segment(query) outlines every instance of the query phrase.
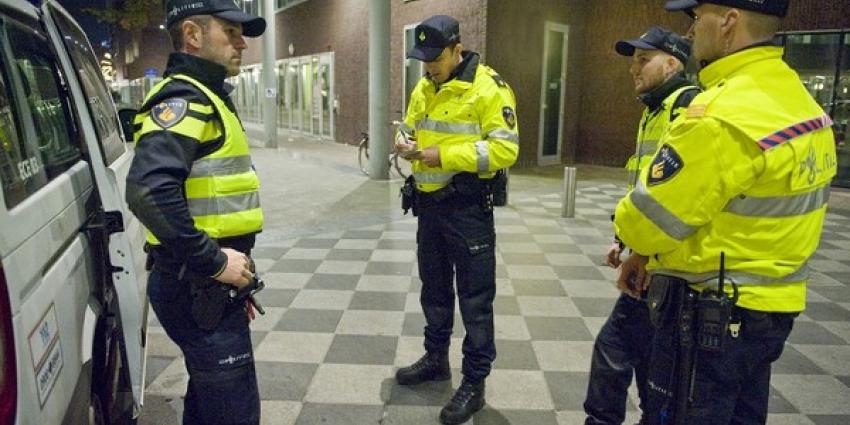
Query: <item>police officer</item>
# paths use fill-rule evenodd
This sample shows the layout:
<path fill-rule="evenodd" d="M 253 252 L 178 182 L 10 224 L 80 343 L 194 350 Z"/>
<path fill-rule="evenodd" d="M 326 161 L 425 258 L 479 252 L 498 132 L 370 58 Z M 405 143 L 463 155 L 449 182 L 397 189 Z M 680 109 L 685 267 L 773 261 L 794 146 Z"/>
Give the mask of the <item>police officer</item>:
<path fill-rule="evenodd" d="M 495 295 L 495 233 L 489 180 L 500 170 L 512 166 L 518 155 L 518 132 L 513 91 L 495 71 L 481 63 L 478 53 L 463 50 L 460 40 L 459 24 L 453 17 L 438 15 L 427 19 L 415 28 L 415 44 L 407 56 L 424 62 L 427 75 L 419 81 L 412 94 L 401 131 L 416 140 L 396 142 L 396 149 L 412 158 L 413 175 L 415 180 L 419 274 L 422 281 L 421 302 L 427 324 L 424 331 L 426 355 L 412 365 L 398 370 L 396 377 L 399 384 L 408 385 L 450 379 L 450 368 L 447 356 L 454 319 L 455 277 L 461 313 L 466 331 L 463 346 L 463 381 L 451 400 L 440 412 L 441 423 L 456 424 L 465 422 L 484 405 L 484 383 L 496 354 L 494 341 L 493 302 Z"/>
<path fill-rule="evenodd" d="M 260 406 L 246 306 L 220 298 L 224 284 L 239 288 L 246 286 L 252 277 L 248 256 L 263 223 L 258 196 L 258 179 L 252 167 L 247 139 L 229 96 L 230 87 L 223 80 L 239 74 L 242 51 L 247 47 L 243 36 L 256 37 L 263 33 L 266 23 L 262 18 L 245 14 L 231 0 L 170 0 L 166 2 L 167 26 L 176 52 L 169 56 L 164 80 L 149 92 L 135 120 L 135 156 L 127 180 L 127 202 L 148 230 L 147 249 L 153 264 L 148 283 L 148 293 L 152 307 L 166 332 L 183 352 L 189 377 L 183 416 L 183 424 L 259 424 Z"/>
<path fill-rule="evenodd" d="M 789 0 L 669 0 L 667 10 L 683 10 L 692 17 L 693 55 L 703 66 L 698 76 L 705 88 L 662 139 L 659 152 L 640 177 L 634 190 L 617 206 L 615 225 L 619 237 L 635 251 L 623 264 L 618 282 L 625 287 L 630 277 L 638 287 L 646 286 L 648 269 L 650 297 L 661 288 L 674 288 L 657 296 L 661 326 L 656 333 L 648 381 L 650 423 L 669 422 L 693 424 L 761 424 L 766 423 L 771 363 L 779 358 L 795 317 L 804 309 L 808 270 L 806 263 L 818 244 L 826 211 L 829 185 L 836 172 L 836 155 L 830 119 L 808 93 L 795 72 L 782 60 L 783 50 L 771 42 L 788 8 Z M 678 342 L 693 345 L 694 369 L 676 368 L 673 350 Z M 695 306 L 696 322 L 681 314 L 674 320 L 664 320 L 667 313 Z M 723 296 L 717 293 L 721 274 L 726 283 Z M 678 338 L 692 331 L 695 322 L 697 339 Z M 675 370 L 676 376 L 694 379 L 670 381 Z M 721 253 L 725 253 L 725 270 L 720 266 Z M 736 305 L 725 311 L 731 300 Z"/>
<path fill-rule="evenodd" d="M 628 188 L 633 188 L 640 171 L 652 158 L 657 148 L 657 143 L 671 122 L 679 115 L 700 90 L 686 79 L 684 72 L 690 53 L 690 43 L 679 35 L 660 27 L 652 27 L 638 39 L 620 41 L 615 46 L 616 53 L 632 58 L 630 72 L 638 99 L 646 106 L 638 127 L 635 153 L 628 161 L 626 167 L 629 173 Z M 597 336 L 593 352 L 587 395 L 584 407 L 587 414 L 586 425 L 621 424 L 625 418 L 627 391 L 634 372 L 642 409 L 645 409 L 647 369 L 654 331 L 649 321 L 646 303 L 634 293 L 630 295 L 623 293 L 617 301 L 611 314 Z M 622 244 L 616 239 L 607 256 L 607 263 L 612 267 L 619 267 Z"/>

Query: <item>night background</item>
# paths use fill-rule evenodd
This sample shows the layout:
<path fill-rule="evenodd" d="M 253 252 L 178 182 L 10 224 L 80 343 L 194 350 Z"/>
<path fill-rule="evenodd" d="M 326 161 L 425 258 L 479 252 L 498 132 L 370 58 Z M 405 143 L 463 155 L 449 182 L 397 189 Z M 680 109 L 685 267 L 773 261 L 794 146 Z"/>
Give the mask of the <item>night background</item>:
<path fill-rule="evenodd" d="M 105 4 L 105 0 L 59 0 L 58 3 L 71 13 L 76 21 L 83 27 L 93 46 L 98 47 L 109 38 L 109 29 L 107 24 L 98 22 L 95 18 L 83 11 L 86 8 L 103 8 Z"/>

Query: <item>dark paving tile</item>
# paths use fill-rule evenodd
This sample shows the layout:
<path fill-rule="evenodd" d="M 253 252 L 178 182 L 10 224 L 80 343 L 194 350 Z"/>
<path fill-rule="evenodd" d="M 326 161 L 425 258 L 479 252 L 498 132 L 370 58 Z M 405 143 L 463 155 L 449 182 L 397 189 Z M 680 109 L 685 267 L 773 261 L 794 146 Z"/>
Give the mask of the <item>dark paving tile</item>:
<path fill-rule="evenodd" d="M 415 241 L 407 240 L 380 240 L 377 245 L 377 249 L 400 250 L 414 250 L 418 247 Z"/>
<path fill-rule="evenodd" d="M 372 254 L 372 250 L 350 249 L 332 249 L 328 254 L 325 259 L 328 260 L 353 261 L 368 261 Z"/>
<path fill-rule="evenodd" d="M 558 226 L 540 226 L 528 225 L 529 233 L 534 234 L 563 234 L 566 232 Z"/>
<path fill-rule="evenodd" d="M 316 364 L 273 362 L 256 362 L 255 364 L 259 387 L 260 396 L 262 400 L 280 400 L 301 401 L 306 394 L 309 385 L 318 367 Z"/>
<path fill-rule="evenodd" d="M 773 374 L 824 374 L 824 371 L 807 357 L 790 345 L 786 344 L 783 350 L 781 357 L 771 365 Z"/>
<path fill-rule="evenodd" d="M 497 233 L 497 246 L 499 242 L 534 242 L 533 234 L 527 233 Z"/>
<path fill-rule="evenodd" d="M 836 286 L 832 287 L 822 286 L 810 288 L 812 291 L 828 299 L 833 302 L 850 302 L 850 287 L 844 286 Z M 808 314 L 808 308 L 807 311 Z"/>
<path fill-rule="evenodd" d="M 524 370 L 540 370 L 534 350 L 530 341 L 496 340 L 497 357 L 492 367 L 499 369 Z"/>
<path fill-rule="evenodd" d="M 837 379 L 843 383 L 843 384 L 849 388 L 850 388 L 850 376 L 836 376 L 836 380 Z"/>
<path fill-rule="evenodd" d="M 290 259 L 283 259 L 278 261 L 268 270 L 269 272 L 290 273 L 314 273 L 316 270 L 322 262 L 322 260 L 312 260 Z"/>
<path fill-rule="evenodd" d="M 304 288 L 312 289 L 333 290 L 355 290 L 355 289 L 361 276 L 355 275 L 325 274 L 314 274 L 308 281 Z"/>
<path fill-rule="evenodd" d="M 161 372 L 176 359 L 172 357 L 166 357 L 148 356 L 146 362 L 146 367 L 145 386 L 149 385 L 158 377 Z"/>
<path fill-rule="evenodd" d="M 570 235 L 577 244 L 590 245 L 606 245 L 611 243 L 611 238 L 609 237 L 593 235 Z"/>
<path fill-rule="evenodd" d="M 331 249 L 338 243 L 339 239 L 316 239 L 304 238 L 306 239 L 301 239 L 296 242 L 295 247 L 302 248 L 310 248 Z"/>
<path fill-rule="evenodd" d="M 496 269 L 496 275 L 495 273 L 496 278 L 509 278 L 509 275 L 508 275 L 506 266 L 503 264 L 497 264 Z"/>
<path fill-rule="evenodd" d="M 379 239 L 383 232 L 381 231 L 357 230 L 351 230 L 343 233 L 342 239 Z"/>
<path fill-rule="evenodd" d="M 850 424 L 850 415 L 808 415 L 808 418 L 817 425 L 845 425 Z"/>
<path fill-rule="evenodd" d="M 291 289 L 265 289 L 256 294 L 257 300 L 265 307 L 288 307 L 300 291 Z"/>
<path fill-rule="evenodd" d="M 589 374 L 584 372 L 545 372 L 544 374 L 554 405 L 556 411 L 565 410 L 570 410 L 579 411 L 583 410 L 583 403 L 585 399 Z"/>
<path fill-rule="evenodd" d="M 169 396 L 163 396 L 151 394 L 146 394 L 144 407 L 138 420 L 138 425 L 178 425 L 182 422 L 180 416 L 177 411 L 178 408 L 182 410 L 183 402 L 181 398 L 176 398 Z"/>
<path fill-rule="evenodd" d="M 283 315 L 280 321 L 274 328 L 274 330 L 281 331 L 318 332 L 334 333 L 344 311 L 339 310 L 292 309 L 288 309 Z"/>
<path fill-rule="evenodd" d="M 814 322 L 810 322 L 797 320 L 789 337 L 788 342 L 795 344 L 837 345 L 847 345 L 845 341 L 832 333 L 822 326 Z"/>
<path fill-rule="evenodd" d="M 405 386 L 399 385 L 392 379 L 390 390 L 390 396 L 387 405 L 435 406 L 443 406 L 449 401 L 455 391 L 450 380 L 438 382 L 428 382 L 412 386 Z M 435 410 L 432 421 L 435 421 L 439 410 Z M 451 372 L 459 377 L 459 370 L 455 369 Z"/>
<path fill-rule="evenodd" d="M 850 310 L 845 309 L 838 305 L 830 302 L 809 302 L 806 307 L 805 314 L 814 320 L 819 321 L 850 321 Z"/>
<path fill-rule="evenodd" d="M 258 247 L 251 250 L 251 258 L 263 259 L 267 259 L 278 260 L 289 250 L 288 248 L 274 247 Z"/>
<path fill-rule="evenodd" d="M 396 348 L 398 344 L 398 338 L 390 336 L 352 335 L 336 335 L 334 338 L 325 358 L 324 363 L 358 364 L 369 365 L 392 365 L 394 361 Z"/>
<path fill-rule="evenodd" d="M 824 274 L 834 279 L 839 282 L 844 284 L 845 286 L 850 285 L 850 272 L 824 272 Z"/>
<path fill-rule="evenodd" d="M 484 406 L 486 407 L 474 415 L 473 420 L 473 424 L 478 425 L 507 425 L 511 424 L 556 425 L 558 424 L 555 412 L 547 411 L 515 410 L 496 410 L 489 406 Z"/>
<path fill-rule="evenodd" d="M 533 340 L 537 341 L 544 340 L 567 341 L 593 341 L 593 337 L 581 318 L 537 317 L 525 317 L 526 325 Z"/>
<path fill-rule="evenodd" d="M 373 310 L 396 311 L 404 311 L 407 296 L 406 293 L 384 292 L 377 292 L 359 291 L 354 293 L 353 297 L 348 307 L 349 310 Z"/>
<path fill-rule="evenodd" d="M 423 314 L 419 313 L 407 313 L 406 312 L 402 330 L 402 335 L 407 336 L 422 336 L 424 332 L 424 328 L 426 324 L 426 320 Z M 452 332 L 452 337 L 461 337 L 466 336 L 461 317 L 456 313 L 455 315 Z"/>
<path fill-rule="evenodd" d="M 515 295 L 545 296 L 562 297 L 567 296 L 567 293 L 561 285 L 561 281 L 549 279 L 541 280 L 515 280 L 517 279 L 511 281 L 511 286 L 513 286 Z"/>
<path fill-rule="evenodd" d="M 364 274 L 369 275 L 402 275 L 407 276 L 411 275 L 413 268 L 413 263 L 395 262 L 369 262 L 365 270 Z"/>
<path fill-rule="evenodd" d="M 295 425 L 363 424 L 379 424 L 383 413 L 383 406 L 377 405 L 341 405 L 327 404 L 305 403 L 302 407 L 301 411 Z"/>
<path fill-rule="evenodd" d="M 537 253 L 503 253 L 502 257 L 505 263 L 513 265 L 549 265 L 544 255 Z"/>
<path fill-rule="evenodd" d="M 770 390 L 769 399 L 768 412 L 772 414 L 791 413 L 789 414 L 799 413 L 799 410 L 792 405 L 789 401 L 785 399 L 779 391 L 772 387 Z"/>
<path fill-rule="evenodd" d="M 595 267 L 585 266 L 554 266 L 553 268 L 555 272 L 560 279 L 579 280 L 604 280 L 605 276 Z"/>
<path fill-rule="evenodd" d="M 578 309 L 583 317 L 608 317 L 612 311 L 617 299 L 613 298 L 576 297 L 572 297 L 571 299 Z"/>
<path fill-rule="evenodd" d="M 504 315 L 521 315 L 517 299 L 513 296 L 506 296 L 496 295 L 494 302 L 494 310 L 495 314 Z"/>

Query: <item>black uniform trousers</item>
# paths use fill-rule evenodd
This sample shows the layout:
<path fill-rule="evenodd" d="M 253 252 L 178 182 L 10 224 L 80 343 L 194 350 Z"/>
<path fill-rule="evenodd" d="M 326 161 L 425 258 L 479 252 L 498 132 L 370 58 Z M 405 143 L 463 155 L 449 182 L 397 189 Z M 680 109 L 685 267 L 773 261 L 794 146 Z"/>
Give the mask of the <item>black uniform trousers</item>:
<path fill-rule="evenodd" d="M 495 281 L 495 232 L 492 208 L 486 208 L 480 196 L 471 196 L 458 193 L 438 202 L 429 202 L 427 194 L 419 193 L 417 202 L 418 228 L 417 234 L 419 273 L 422 284 L 420 300 L 426 320 L 424 346 L 428 353 L 447 353 L 454 322 L 455 292 L 455 277 L 457 284 L 457 296 L 466 333 L 463 343 L 463 357 L 462 373 L 465 378 L 473 382 L 481 382 L 489 375 L 495 356 L 493 304 L 496 290 Z"/>
<path fill-rule="evenodd" d="M 184 403 L 183 425 L 260 425 L 260 403 L 248 319 L 242 303 L 229 306 L 218 326 L 210 331 L 199 328 L 191 314 L 192 300 L 189 281 L 178 279 L 176 272 L 180 268 L 159 267 L 155 265 L 148 278 L 148 293 L 151 306 L 167 334 L 179 347 L 184 354 L 189 380 Z"/>
<path fill-rule="evenodd" d="M 641 409 L 645 410 L 647 374 L 652 346 L 652 341 L 655 331 L 649 319 L 648 308 L 645 301 L 633 298 L 625 294 L 621 294 L 608 319 L 597 335 L 593 350 L 590 375 L 584 408 L 587 415 L 585 425 L 621 425 L 625 419 L 628 390 L 634 374 L 641 402 Z"/>
<path fill-rule="evenodd" d="M 690 425 L 761 425 L 766 424 L 770 386 L 771 364 L 780 357 L 786 340 L 792 329 L 794 319 L 798 314 L 760 312 L 736 307 L 733 311 L 733 321 L 741 320 L 741 328 L 737 339 L 727 335 L 727 345 L 723 352 L 714 352 L 696 348 L 694 352 L 694 369 L 691 398 L 684 423 Z M 649 424 L 658 425 L 671 424 L 674 401 L 673 397 L 678 397 L 671 389 L 676 388 L 674 380 L 675 350 L 678 345 L 679 329 L 673 320 L 657 330 L 654 340 L 648 380 L 649 395 L 647 416 Z"/>

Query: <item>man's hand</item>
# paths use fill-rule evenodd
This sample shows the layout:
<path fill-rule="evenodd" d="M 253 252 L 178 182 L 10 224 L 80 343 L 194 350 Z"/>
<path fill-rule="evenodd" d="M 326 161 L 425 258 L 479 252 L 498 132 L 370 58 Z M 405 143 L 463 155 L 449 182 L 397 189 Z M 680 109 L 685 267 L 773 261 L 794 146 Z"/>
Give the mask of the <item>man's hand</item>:
<path fill-rule="evenodd" d="M 619 242 L 614 242 L 609 249 L 606 258 L 606 264 L 611 267 L 615 268 L 619 267 L 622 263 L 620 259 L 622 249 Z"/>
<path fill-rule="evenodd" d="M 230 248 L 222 248 L 222 252 L 227 256 L 227 263 L 224 269 L 218 276 L 214 277 L 217 281 L 235 286 L 240 289 L 248 285 L 253 274 L 250 270 L 250 259 L 243 253 Z"/>
<path fill-rule="evenodd" d="M 649 258 L 636 253 L 632 253 L 627 260 L 620 265 L 620 270 L 617 282 L 617 286 L 621 291 L 634 298 L 640 298 L 640 293 L 648 286 L 646 268 Z"/>
<path fill-rule="evenodd" d="M 426 165 L 430 167 L 440 167 L 441 165 L 440 152 L 438 146 L 430 146 L 422 151 L 418 158 Z"/>

